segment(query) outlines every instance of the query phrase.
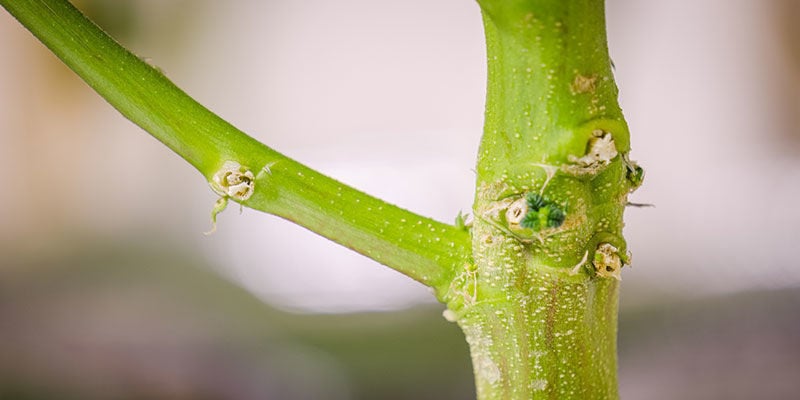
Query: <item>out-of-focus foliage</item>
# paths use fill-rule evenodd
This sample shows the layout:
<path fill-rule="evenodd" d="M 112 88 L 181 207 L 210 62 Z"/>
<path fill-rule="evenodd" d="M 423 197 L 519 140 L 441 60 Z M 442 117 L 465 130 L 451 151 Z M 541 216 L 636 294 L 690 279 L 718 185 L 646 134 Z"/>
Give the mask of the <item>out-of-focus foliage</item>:
<path fill-rule="evenodd" d="M 467 346 L 459 330 L 441 317 L 441 307 L 425 307 L 396 312 L 335 315 L 298 315 L 272 309 L 250 294 L 210 271 L 203 260 L 151 243 L 115 243 L 98 241 L 55 254 L 25 259 L 5 258 L 4 265 L 18 272 L 0 281 L 0 398 L 19 399 L 378 399 L 465 399 L 474 398 Z M 702 301 L 689 301 L 622 311 L 620 331 L 620 377 L 622 394 L 628 398 L 669 399 L 787 399 L 796 394 L 796 376 L 800 375 L 800 322 L 796 311 L 800 306 L 800 290 L 737 295 Z"/>
<path fill-rule="evenodd" d="M 457 328 L 440 317 L 441 310 L 431 307 L 400 312 L 341 315 L 295 315 L 272 309 L 247 292 L 211 272 L 202 260 L 154 246 L 95 242 L 88 247 L 81 247 L 62 253 L 25 260 L 5 259 L 18 273 L 0 280 L 0 398 L 153 399 L 375 399 L 417 399 L 468 398 L 472 395 L 471 371 L 466 343 Z"/>

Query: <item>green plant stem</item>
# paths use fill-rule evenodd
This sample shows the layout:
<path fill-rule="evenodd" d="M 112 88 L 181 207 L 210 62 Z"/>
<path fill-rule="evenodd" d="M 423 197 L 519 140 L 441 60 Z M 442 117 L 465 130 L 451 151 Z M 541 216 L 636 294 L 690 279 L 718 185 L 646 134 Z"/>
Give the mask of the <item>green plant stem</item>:
<path fill-rule="evenodd" d="M 629 178 L 637 167 L 626 159 L 629 148 L 628 130 L 619 107 L 607 49 L 602 0 L 479 0 L 484 19 L 489 71 L 485 129 L 478 160 L 472 235 L 474 264 L 457 274 L 448 297 L 449 316 L 463 328 L 470 346 L 479 399 L 617 399 L 616 338 L 619 269 L 629 259 L 622 233 L 622 214 L 630 191 L 637 185 Z"/>
<path fill-rule="evenodd" d="M 447 303 L 446 317 L 457 322 L 464 331 L 471 350 L 479 399 L 616 399 L 616 331 L 620 268 L 630 260 L 622 233 L 622 217 L 628 194 L 640 184 L 644 172 L 629 159 L 629 132 L 619 107 L 606 43 L 603 0 L 479 0 L 484 19 L 489 72 L 485 130 L 478 159 L 474 219 L 471 231 L 426 219 L 359 192 L 287 158 L 252 139 L 195 102 L 157 71 L 117 44 L 64 0 L 0 0 L 1 4 L 112 105 L 195 166 L 213 186 L 221 170 L 232 160 L 251 176 L 252 195 L 223 194 L 248 206 L 286 218 L 373 258 L 435 289 L 439 298 Z"/>
<path fill-rule="evenodd" d="M 226 161 L 236 161 L 255 175 L 253 196 L 239 201 L 245 206 L 283 217 L 376 260 L 433 288 L 440 294 L 449 284 L 454 267 L 463 264 L 470 251 L 469 236 L 464 230 L 426 218 L 374 198 L 312 170 L 282 155 L 243 133 L 195 101 L 166 78 L 162 73 L 122 47 L 65 0 L 0 0 L 4 7 L 64 62 L 123 115 L 147 131 L 197 168 L 210 183 Z"/>

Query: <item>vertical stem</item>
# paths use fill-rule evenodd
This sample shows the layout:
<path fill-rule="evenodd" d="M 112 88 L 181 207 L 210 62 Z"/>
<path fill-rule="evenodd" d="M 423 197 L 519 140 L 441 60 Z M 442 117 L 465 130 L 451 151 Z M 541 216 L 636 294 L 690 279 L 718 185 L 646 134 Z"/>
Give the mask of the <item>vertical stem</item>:
<path fill-rule="evenodd" d="M 617 397 L 616 362 L 616 340 L 618 281 L 612 280 L 575 279 L 555 272 L 547 273 L 538 269 L 525 277 L 529 285 L 527 289 L 517 288 L 507 291 L 507 298 L 480 300 L 466 309 L 458 321 L 465 333 L 471 349 L 477 389 L 479 399 L 612 399 Z"/>
<path fill-rule="evenodd" d="M 485 130 L 477 165 L 477 182 L 472 233 L 474 262 L 458 273 L 449 291 L 447 316 L 459 322 L 470 344 L 479 399 L 617 399 L 616 327 L 620 268 L 628 261 L 627 247 L 622 236 L 622 215 L 629 192 L 639 184 L 642 171 L 627 158 L 629 147 L 628 129 L 621 113 L 607 49 L 602 0 L 479 0 L 484 17 L 489 71 Z"/>

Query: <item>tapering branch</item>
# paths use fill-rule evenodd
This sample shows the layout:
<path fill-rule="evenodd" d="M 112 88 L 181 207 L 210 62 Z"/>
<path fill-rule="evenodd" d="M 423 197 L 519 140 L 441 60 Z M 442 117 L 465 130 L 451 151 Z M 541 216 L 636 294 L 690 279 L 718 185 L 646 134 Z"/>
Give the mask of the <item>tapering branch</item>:
<path fill-rule="evenodd" d="M 123 115 L 147 131 L 182 157 L 202 173 L 221 197 L 215 212 L 224 207 L 229 198 L 246 206 L 283 217 L 376 260 L 433 288 L 439 293 L 449 285 L 454 266 L 462 264 L 470 252 L 469 236 L 464 230 L 423 217 L 370 196 L 310 169 L 251 138 L 198 103 L 171 82 L 161 73 L 121 46 L 65 0 L 0 0 L 1 4 L 42 42 Z"/>

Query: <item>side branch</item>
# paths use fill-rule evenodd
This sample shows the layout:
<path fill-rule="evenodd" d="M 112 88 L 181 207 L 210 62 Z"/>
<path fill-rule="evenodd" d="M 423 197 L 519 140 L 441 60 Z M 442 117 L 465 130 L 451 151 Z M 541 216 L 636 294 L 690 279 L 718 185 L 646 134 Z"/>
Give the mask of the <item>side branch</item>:
<path fill-rule="evenodd" d="M 245 134 L 198 103 L 166 78 L 163 74 L 121 46 L 65 0 L 0 0 L 2 5 L 67 65 L 122 114 L 162 142 L 200 171 L 222 197 L 222 207 L 229 198 L 246 206 L 285 218 L 378 261 L 435 289 L 438 295 L 449 286 L 454 267 L 464 263 L 471 251 L 469 235 L 464 230 L 426 218 L 387 203 L 334 180 L 282 155 Z M 224 173 L 232 165 L 238 166 L 240 177 Z"/>

